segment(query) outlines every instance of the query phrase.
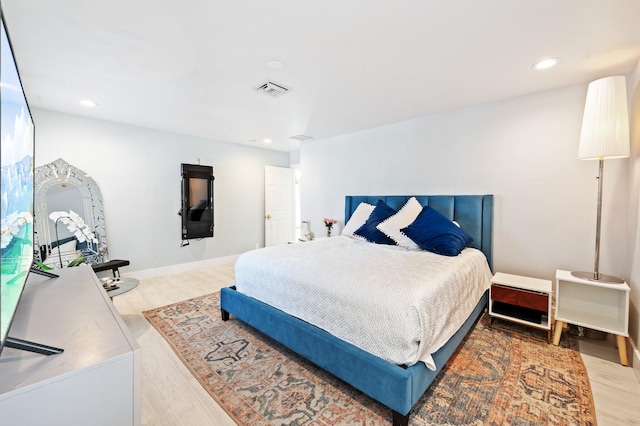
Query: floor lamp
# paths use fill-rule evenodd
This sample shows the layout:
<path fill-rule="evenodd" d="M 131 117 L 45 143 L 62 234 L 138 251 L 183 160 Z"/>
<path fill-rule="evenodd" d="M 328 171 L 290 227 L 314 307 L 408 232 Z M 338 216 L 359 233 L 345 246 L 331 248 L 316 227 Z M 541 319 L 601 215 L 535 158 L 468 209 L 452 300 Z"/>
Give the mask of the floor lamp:
<path fill-rule="evenodd" d="M 584 279 L 607 283 L 621 283 L 625 281 L 620 278 L 599 273 L 599 267 L 602 197 L 604 159 L 629 157 L 630 151 L 629 124 L 626 85 L 625 76 L 612 76 L 590 82 L 588 88 L 580 139 L 578 158 L 584 160 L 599 160 L 597 215 L 594 272 L 572 272 L 573 276 Z"/>

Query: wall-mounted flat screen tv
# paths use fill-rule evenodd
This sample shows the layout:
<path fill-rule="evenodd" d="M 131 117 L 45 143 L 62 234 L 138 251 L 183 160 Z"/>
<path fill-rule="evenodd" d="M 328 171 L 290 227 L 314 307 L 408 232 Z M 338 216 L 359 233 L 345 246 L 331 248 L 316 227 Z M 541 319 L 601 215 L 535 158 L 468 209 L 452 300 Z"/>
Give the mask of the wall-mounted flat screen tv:
<path fill-rule="evenodd" d="M 181 164 L 182 186 L 182 199 L 181 204 L 182 230 L 182 238 L 183 240 L 213 237 L 214 223 L 213 182 L 214 182 L 213 169 L 211 166 L 207 166 L 188 164 Z"/>

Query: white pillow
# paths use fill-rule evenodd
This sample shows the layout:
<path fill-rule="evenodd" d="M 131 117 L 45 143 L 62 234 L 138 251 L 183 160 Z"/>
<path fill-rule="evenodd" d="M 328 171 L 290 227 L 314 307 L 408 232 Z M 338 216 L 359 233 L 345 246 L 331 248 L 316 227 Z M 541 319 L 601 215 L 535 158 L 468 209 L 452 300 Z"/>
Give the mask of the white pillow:
<path fill-rule="evenodd" d="M 344 227 L 341 234 L 342 235 L 354 238 L 363 239 L 363 238 L 354 234 L 367 220 L 373 211 L 375 206 L 367 203 L 361 202 L 358 206 L 347 223 Z"/>
<path fill-rule="evenodd" d="M 420 249 L 420 247 L 408 237 L 399 230 L 406 227 L 413 223 L 422 210 L 424 208 L 415 197 L 411 197 L 398 212 L 384 221 L 377 225 L 377 229 L 396 242 L 396 244 L 407 249 L 416 250 Z"/>

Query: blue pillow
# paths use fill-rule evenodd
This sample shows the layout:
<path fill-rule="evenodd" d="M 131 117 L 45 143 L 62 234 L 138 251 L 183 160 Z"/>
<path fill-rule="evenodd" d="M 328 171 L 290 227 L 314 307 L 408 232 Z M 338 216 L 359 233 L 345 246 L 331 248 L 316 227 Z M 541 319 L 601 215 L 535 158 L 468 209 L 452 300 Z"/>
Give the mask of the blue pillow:
<path fill-rule="evenodd" d="M 368 241 L 380 244 L 396 245 L 395 241 L 377 229 L 377 225 L 396 213 L 396 211 L 381 200 L 379 200 L 366 222 L 354 232 L 354 234 L 363 237 Z"/>
<path fill-rule="evenodd" d="M 427 206 L 425 206 L 412 224 L 400 230 L 420 247 L 425 250 L 438 254 L 448 256 L 457 256 L 473 239 L 463 230 L 434 209 Z"/>

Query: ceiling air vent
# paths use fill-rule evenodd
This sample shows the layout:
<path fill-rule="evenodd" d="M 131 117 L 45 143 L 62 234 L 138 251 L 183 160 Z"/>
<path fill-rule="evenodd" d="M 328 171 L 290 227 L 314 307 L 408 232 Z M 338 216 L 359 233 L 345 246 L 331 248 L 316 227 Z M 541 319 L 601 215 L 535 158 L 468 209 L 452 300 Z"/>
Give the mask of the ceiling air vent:
<path fill-rule="evenodd" d="M 314 138 L 306 135 L 299 134 L 301 135 L 299 135 L 291 136 L 290 139 L 292 139 L 300 141 L 304 141 L 309 140 Z"/>
<path fill-rule="evenodd" d="M 267 82 L 256 89 L 260 92 L 264 93 L 273 97 L 278 97 L 288 92 L 289 89 L 287 88 L 272 82 Z"/>

